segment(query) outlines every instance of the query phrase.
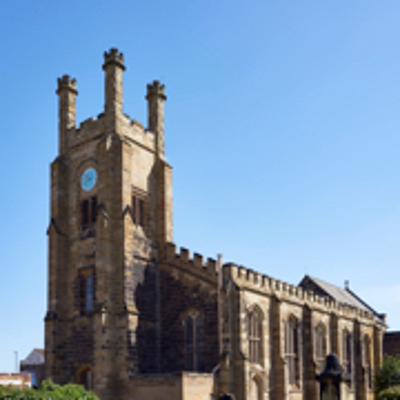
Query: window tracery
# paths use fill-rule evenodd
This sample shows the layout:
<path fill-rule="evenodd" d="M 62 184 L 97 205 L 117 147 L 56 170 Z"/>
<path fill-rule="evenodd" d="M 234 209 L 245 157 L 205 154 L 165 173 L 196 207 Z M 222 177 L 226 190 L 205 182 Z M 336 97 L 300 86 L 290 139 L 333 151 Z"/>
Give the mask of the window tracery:
<path fill-rule="evenodd" d="M 286 323 L 285 342 L 285 350 L 287 363 L 288 373 L 288 380 L 290 385 L 296 385 L 299 381 L 299 330 L 298 323 L 297 319 L 293 316 L 288 318 Z"/>
<path fill-rule="evenodd" d="M 258 310 L 254 309 L 248 313 L 247 321 L 249 352 L 249 362 L 260 364 L 262 355 L 261 342 L 261 335 L 262 337 L 261 330 L 262 332 L 261 325 L 262 321 L 261 318 L 261 314 Z"/>
<path fill-rule="evenodd" d="M 317 372 L 321 372 L 323 371 L 325 366 L 326 350 L 326 331 L 325 327 L 323 323 L 320 323 L 316 326 L 315 331 L 315 357 Z"/>

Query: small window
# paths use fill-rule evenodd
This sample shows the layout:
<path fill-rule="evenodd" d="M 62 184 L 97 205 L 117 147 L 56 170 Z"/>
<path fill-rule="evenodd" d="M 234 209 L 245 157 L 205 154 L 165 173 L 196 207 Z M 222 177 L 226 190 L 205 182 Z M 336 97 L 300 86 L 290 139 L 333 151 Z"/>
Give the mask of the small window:
<path fill-rule="evenodd" d="M 146 209 L 147 201 L 146 203 L 147 193 L 143 191 L 138 188 L 133 188 L 132 193 L 132 205 L 131 203 L 132 215 L 133 221 L 136 226 L 145 227 L 146 225 L 146 217 L 147 213 Z"/>
<path fill-rule="evenodd" d="M 133 221 L 135 225 L 143 227 L 145 226 L 145 203 L 143 199 L 133 194 L 132 199 L 132 209 Z"/>
<path fill-rule="evenodd" d="M 299 381 L 299 349 L 298 324 L 297 319 L 292 316 L 288 320 L 286 324 L 285 346 L 285 350 L 288 369 L 288 379 L 290 385 L 296 385 Z"/>
<path fill-rule="evenodd" d="M 260 316 L 258 312 L 254 310 L 248 314 L 248 329 L 249 351 L 249 361 L 253 363 L 261 363 L 261 320 Z"/>
<path fill-rule="evenodd" d="M 203 372 L 205 367 L 204 362 L 204 353 L 205 349 L 204 340 L 204 316 L 197 312 L 191 312 L 184 321 L 184 335 L 185 341 L 184 343 L 185 371 L 192 371 Z"/>
<path fill-rule="evenodd" d="M 95 227 L 97 216 L 97 198 L 98 197 L 94 196 L 90 198 L 83 200 L 81 204 L 81 224 L 82 232 L 89 233 L 89 231 L 94 235 L 95 231 Z"/>
<path fill-rule="evenodd" d="M 89 314 L 94 311 L 95 289 L 95 285 L 94 272 L 93 267 L 84 267 L 79 273 L 79 307 L 81 315 Z"/>

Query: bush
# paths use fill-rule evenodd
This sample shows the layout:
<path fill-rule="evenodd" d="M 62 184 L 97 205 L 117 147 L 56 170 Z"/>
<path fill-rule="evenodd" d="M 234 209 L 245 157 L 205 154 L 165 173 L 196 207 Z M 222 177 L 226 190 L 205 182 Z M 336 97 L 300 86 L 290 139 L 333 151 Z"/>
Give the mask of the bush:
<path fill-rule="evenodd" d="M 377 398 L 379 400 L 395 400 L 400 399 L 400 385 L 396 385 L 398 386 L 393 386 L 389 388 L 381 390 Z"/>
<path fill-rule="evenodd" d="M 392 356 L 385 356 L 383 362 L 376 372 L 375 377 L 375 392 L 377 399 L 393 399 L 400 398 L 399 392 L 400 386 L 400 359 L 396 357 Z"/>
<path fill-rule="evenodd" d="M 63 386 L 55 384 L 51 381 L 43 381 L 39 389 L 28 388 L 18 389 L 10 386 L 8 387 L 4 387 L 0 386 L 0 399 L 3 400 L 99 400 L 99 398 L 92 392 L 85 389 L 82 385 L 68 384 Z"/>

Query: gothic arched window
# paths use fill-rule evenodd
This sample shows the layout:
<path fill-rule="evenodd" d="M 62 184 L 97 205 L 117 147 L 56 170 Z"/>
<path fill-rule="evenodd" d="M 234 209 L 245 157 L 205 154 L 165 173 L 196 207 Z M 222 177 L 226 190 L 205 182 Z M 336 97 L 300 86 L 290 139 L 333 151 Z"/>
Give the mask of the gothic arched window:
<path fill-rule="evenodd" d="M 295 317 L 291 316 L 286 322 L 285 343 L 285 351 L 287 363 L 288 371 L 288 380 L 290 385 L 294 385 L 298 383 L 299 379 L 299 333 L 298 322 Z"/>
<path fill-rule="evenodd" d="M 191 311 L 184 320 L 184 345 L 185 367 L 185 371 L 191 371 L 204 372 L 204 352 L 205 348 L 204 343 L 204 316 L 196 311 Z"/>
<path fill-rule="evenodd" d="M 249 362 L 261 364 L 262 353 L 261 344 L 262 346 L 261 339 L 262 336 L 261 331 L 261 315 L 258 310 L 254 310 L 248 313 L 248 329 L 249 351 Z"/>
<path fill-rule="evenodd" d="M 326 348 L 326 333 L 325 326 L 321 323 L 319 323 L 315 329 L 315 353 L 316 367 L 318 372 L 322 372 L 325 366 Z"/>
<path fill-rule="evenodd" d="M 78 289 L 77 298 L 77 306 L 79 309 L 81 315 L 86 315 L 92 313 L 94 309 L 95 299 L 95 272 L 94 267 L 84 267 L 79 270 L 77 278 L 77 291 Z"/>
<path fill-rule="evenodd" d="M 348 330 L 344 330 L 343 333 L 342 351 L 343 353 L 342 360 L 343 368 L 350 378 L 350 383 L 351 385 L 352 373 L 352 340 L 350 332 Z"/>

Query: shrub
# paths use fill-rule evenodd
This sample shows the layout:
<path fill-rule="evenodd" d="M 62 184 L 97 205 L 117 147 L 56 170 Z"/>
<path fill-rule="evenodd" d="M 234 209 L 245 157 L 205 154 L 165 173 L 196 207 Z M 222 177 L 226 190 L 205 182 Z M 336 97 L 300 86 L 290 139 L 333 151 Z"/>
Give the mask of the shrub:
<path fill-rule="evenodd" d="M 400 399 L 400 385 L 396 385 L 380 391 L 378 396 L 377 397 L 378 400 L 396 400 Z"/>
<path fill-rule="evenodd" d="M 383 362 L 376 372 L 375 377 L 375 394 L 378 399 L 385 399 L 383 398 L 391 399 L 400 398 L 400 396 L 394 393 L 399 393 L 400 383 L 400 359 L 396 357 L 392 356 L 385 356 Z"/>
<path fill-rule="evenodd" d="M 3 400 L 100 400 L 93 392 L 87 390 L 81 385 L 71 384 L 63 385 L 58 385 L 50 381 L 43 381 L 39 389 L 27 388 L 19 389 L 10 386 L 6 387 L 0 386 L 0 399 Z"/>

